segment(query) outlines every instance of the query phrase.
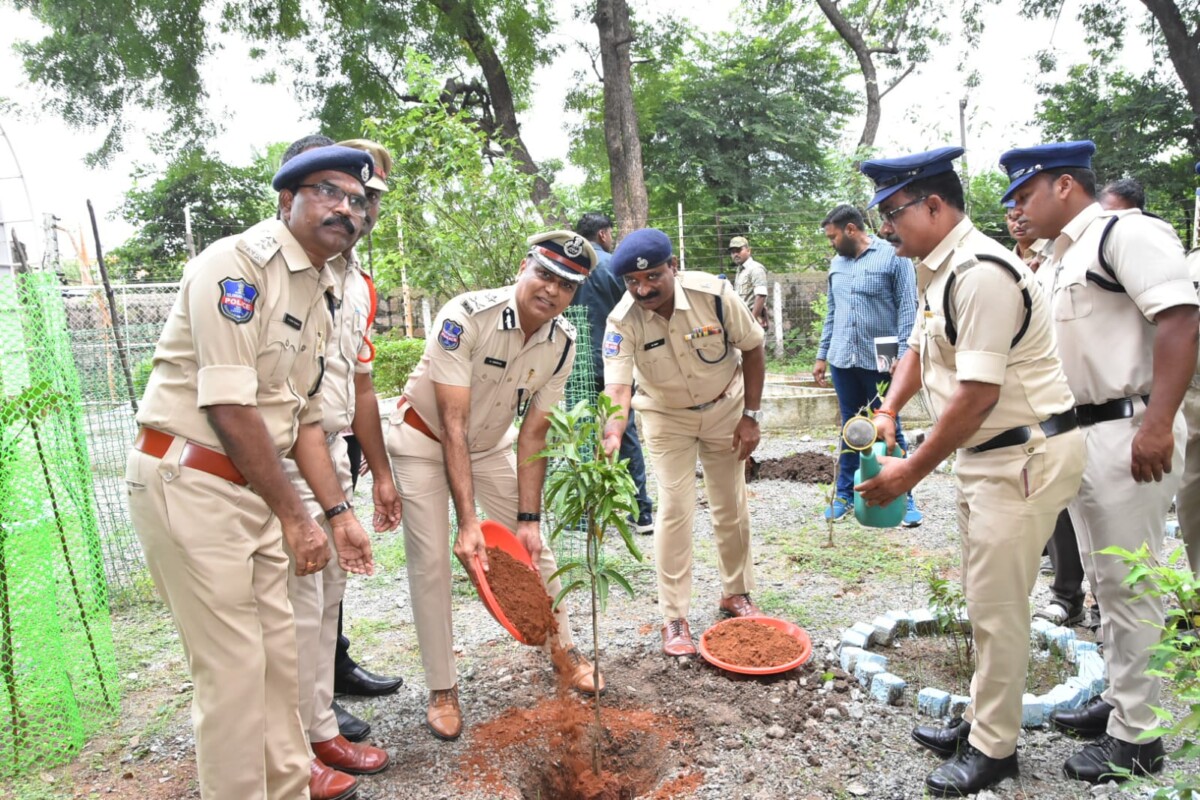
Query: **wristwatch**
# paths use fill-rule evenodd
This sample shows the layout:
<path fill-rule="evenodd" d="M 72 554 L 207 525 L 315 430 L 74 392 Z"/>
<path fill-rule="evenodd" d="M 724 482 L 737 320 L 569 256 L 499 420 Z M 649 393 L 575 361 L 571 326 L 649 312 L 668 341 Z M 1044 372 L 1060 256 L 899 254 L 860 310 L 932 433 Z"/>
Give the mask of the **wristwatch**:
<path fill-rule="evenodd" d="M 334 517 L 351 510 L 352 506 L 350 502 L 343 501 L 331 508 L 324 511 L 324 515 L 327 521 L 332 519 Z"/>
<path fill-rule="evenodd" d="M 756 423 L 761 424 L 765 413 L 761 410 L 743 409 L 742 415 L 751 419 Z"/>

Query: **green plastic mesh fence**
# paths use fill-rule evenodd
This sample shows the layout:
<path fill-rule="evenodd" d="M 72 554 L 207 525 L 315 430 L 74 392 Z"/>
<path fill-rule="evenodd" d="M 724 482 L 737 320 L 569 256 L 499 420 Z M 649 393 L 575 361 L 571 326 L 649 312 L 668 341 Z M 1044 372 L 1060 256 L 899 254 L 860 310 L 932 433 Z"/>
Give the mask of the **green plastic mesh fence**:
<path fill-rule="evenodd" d="M 50 274 L 0 276 L 0 645 L 0 778 L 71 760 L 90 734 L 108 723 L 119 710 L 118 685 L 97 519 L 93 510 L 92 479 L 81 418 L 79 378 L 73 362 L 60 291 Z"/>
<path fill-rule="evenodd" d="M 135 409 L 150 373 L 150 360 L 163 325 L 178 292 L 178 284 L 115 285 L 112 307 L 100 286 L 81 286 L 61 290 L 73 359 L 78 372 L 81 392 L 80 404 L 92 466 L 97 515 L 111 602 L 115 607 L 155 597 L 141 548 L 129 520 L 123 477 L 129 449 L 136 434 Z"/>

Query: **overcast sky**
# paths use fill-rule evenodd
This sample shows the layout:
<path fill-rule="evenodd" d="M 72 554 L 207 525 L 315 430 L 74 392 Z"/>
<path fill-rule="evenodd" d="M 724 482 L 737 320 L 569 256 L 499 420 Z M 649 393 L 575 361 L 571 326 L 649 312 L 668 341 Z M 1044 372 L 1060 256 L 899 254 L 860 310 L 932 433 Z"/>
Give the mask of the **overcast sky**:
<path fill-rule="evenodd" d="M 145 136 L 162 124 L 151 114 L 137 115 L 127 150 L 106 169 L 88 170 L 82 158 L 99 143 L 102 133 L 70 130 L 49 112 L 39 112 L 38 93 L 27 85 L 11 43 L 38 37 L 38 24 L 6 3 L 0 8 L 0 70 L 9 96 L 22 109 L 20 114 L 0 114 L 7 142 L 0 142 L 0 210 L 40 262 L 43 212 L 55 213 L 71 231 L 84 230 L 92 254 L 85 201 L 91 199 L 101 219 L 101 235 L 106 250 L 118 244 L 132 232 L 122 220 L 109 218 L 130 185 L 132 165 L 150 161 Z M 1020 20 L 1007 0 L 1004 9 L 991 9 L 981 48 L 968 56 L 970 64 L 981 72 L 982 84 L 968 95 L 967 147 L 972 173 L 995 164 L 1001 152 L 1011 146 L 1035 144 L 1036 130 L 1029 124 L 1036 103 L 1034 54 L 1047 47 L 1059 51 L 1061 68 L 1085 58 L 1075 14 L 1080 0 L 1067 0 L 1058 24 Z M 251 83 L 246 63 L 227 51 L 205 69 L 215 114 L 224 119 L 225 129 L 212 148 L 230 163 L 249 164 L 255 150 L 277 141 L 289 141 L 314 131 L 286 85 L 264 86 Z M 965 44 L 956 38 L 885 99 L 877 147 L 884 153 L 896 155 L 959 142 L 958 109 L 965 79 L 957 70 Z M 575 41 L 595 41 L 595 27 L 572 20 L 572 1 L 556 0 L 555 7 L 562 24 L 554 35 L 566 48 L 553 66 L 539 71 L 531 110 L 522 121 L 524 138 L 536 160 L 566 157 L 568 141 L 562 103 L 577 70 L 591 70 Z M 674 8 L 704 31 L 734 30 L 734 0 L 654 0 L 655 10 Z M 1122 58 L 1128 68 L 1141 71 L 1150 65 L 1145 48 L 1133 48 Z M 861 108 L 846 126 L 844 148 L 849 152 L 861 131 Z M 1133 0 L 1124 0 L 1140 20 L 1145 8 Z M 636 14 L 649 6 L 647 0 L 631 0 Z M 852 75 L 848 86 L 861 92 L 861 76 Z M 59 242 L 65 256 L 72 256 L 72 246 L 64 238 Z M 567 169 L 560 179 L 578 180 L 578 173 Z M 546 119 L 562 119 L 562 125 L 546 124 Z"/>

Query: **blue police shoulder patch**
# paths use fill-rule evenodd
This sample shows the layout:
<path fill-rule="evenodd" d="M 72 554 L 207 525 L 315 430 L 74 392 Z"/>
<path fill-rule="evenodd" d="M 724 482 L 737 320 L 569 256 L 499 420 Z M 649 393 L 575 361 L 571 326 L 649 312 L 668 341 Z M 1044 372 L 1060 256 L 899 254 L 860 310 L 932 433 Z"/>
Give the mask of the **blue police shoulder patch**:
<path fill-rule="evenodd" d="M 457 349 L 460 345 L 461 335 L 463 331 L 463 326 L 459 323 L 453 320 L 445 320 L 437 338 L 439 345 L 444 349 L 449 351 Z"/>
<path fill-rule="evenodd" d="M 221 292 L 218 307 L 221 314 L 235 323 L 240 324 L 248 323 L 253 318 L 255 311 L 255 305 L 259 295 L 259 290 L 252 284 L 241 278 L 231 278 L 227 277 L 218 282 Z"/>
<path fill-rule="evenodd" d="M 610 331 L 605 334 L 603 349 L 603 355 L 606 357 L 614 357 L 618 355 L 621 341 L 623 337 L 618 333 L 614 331 Z"/>

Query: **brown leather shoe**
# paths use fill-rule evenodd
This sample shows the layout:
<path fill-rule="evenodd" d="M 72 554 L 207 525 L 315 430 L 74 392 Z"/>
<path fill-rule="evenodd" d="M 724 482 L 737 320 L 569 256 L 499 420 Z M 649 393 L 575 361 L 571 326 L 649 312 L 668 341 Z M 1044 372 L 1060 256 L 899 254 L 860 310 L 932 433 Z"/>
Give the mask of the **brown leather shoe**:
<path fill-rule="evenodd" d="M 733 617 L 762 616 L 761 610 L 753 603 L 748 594 L 739 594 L 722 598 L 719 605 L 719 609 L 727 615 Z"/>
<path fill-rule="evenodd" d="M 571 688 L 583 694 L 596 695 L 597 691 L 595 683 L 594 665 L 583 655 L 578 648 L 573 646 L 567 651 L 566 656 L 571 666 L 565 671 L 569 672 Z M 606 687 L 604 679 L 601 674 L 599 684 L 599 694 L 604 694 Z"/>
<path fill-rule="evenodd" d="M 458 738 L 462 731 L 462 715 L 458 700 L 457 685 L 447 690 L 431 690 L 427 713 L 427 727 L 438 738 L 445 740 L 453 740 Z"/>
<path fill-rule="evenodd" d="M 311 800 L 347 800 L 356 796 L 357 788 L 357 780 L 351 776 L 333 769 L 326 765 L 318 758 L 313 758 L 310 767 L 310 794 Z"/>
<path fill-rule="evenodd" d="M 686 619 L 675 619 L 668 622 L 662 629 L 663 651 L 666 655 L 675 657 L 695 655 L 697 650 L 691 636 L 689 625 Z"/>
<path fill-rule="evenodd" d="M 390 760 L 388 754 L 381 749 L 369 745 L 352 743 L 339 734 L 335 738 L 322 742 L 311 742 L 311 746 L 316 757 L 329 766 L 337 770 L 356 775 L 376 774 L 387 768 Z"/>

